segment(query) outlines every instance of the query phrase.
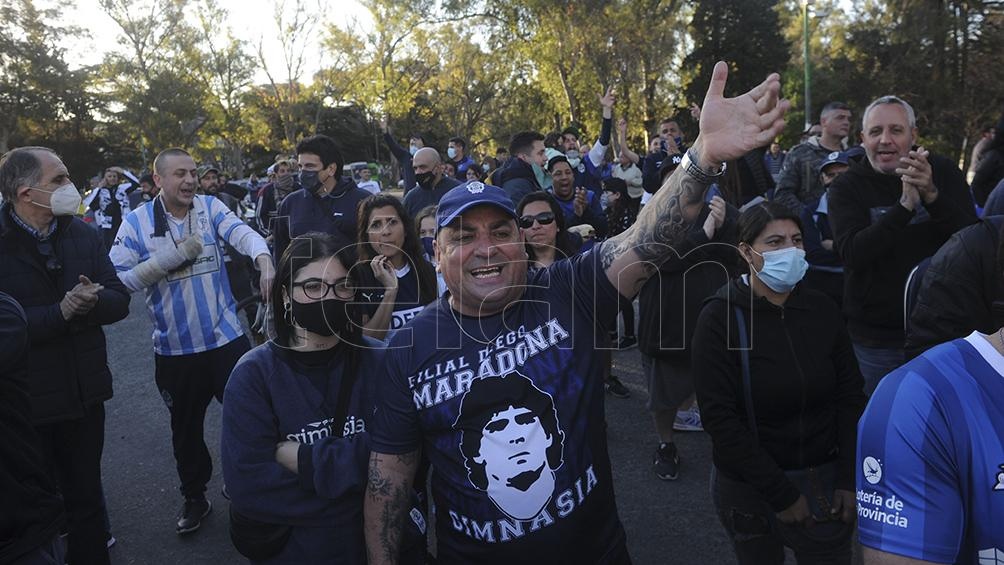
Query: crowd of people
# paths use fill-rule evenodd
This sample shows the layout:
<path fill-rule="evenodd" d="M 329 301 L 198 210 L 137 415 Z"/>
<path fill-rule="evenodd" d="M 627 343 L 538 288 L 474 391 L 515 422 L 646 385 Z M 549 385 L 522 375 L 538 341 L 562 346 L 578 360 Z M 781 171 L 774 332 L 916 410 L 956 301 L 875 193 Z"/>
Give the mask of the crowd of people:
<path fill-rule="evenodd" d="M 205 411 L 214 398 L 223 405 L 221 459 L 233 545 L 253 563 L 486 563 L 491 562 L 630 563 L 626 533 L 617 515 L 604 412 L 606 398 L 631 395 L 612 371 L 612 351 L 639 347 L 653 425 L 652 471 L 660 480 L 675 481 L 685 467 L 674 434 L 704 430 L 712 442 L 710 497 L 739 564 L 783 563 L 788 547 L 800 563 L 850 563 L 855 530 L 868 564 L 1000 562 L 1004 555 L 1004 224 L 995 206 L 1004 200 L 1004 118 L 974 149 L 971 185 L 955 163 L 920 146 L 915 109 L 896 96 L 880 96 L 860 112 L 860 139 L 850 138 L 856 108 L 829 102 L 801 143 L 784 152 L 777 142 L 788 109 L 776 74 L 739 97 L 725 98 L 727 66 L 717 64 L 703 105 L 690 108 L 700 130 L 690 140 L 674 118 L 661 121 L 641 155 L 632 151 L 613 89 L 598 96 L 603 121 L 591 145 L 578 130 L 514 133 L 507 147 L 478 162 L 464 138 L 450 138 L 444 154 L 413 133 L 406 150 L 388 130 L 383 137 L 402 170 L 403 196 L 383 189 L 368 167 L 347 164 L 335 138 L 308 136 L 268 167 L 265 181 L 237 184 L 179 147 L 161 150 L 145 176 L 110 166 L 85 197 L 75 188 L 59 155 L 44 147 L 19 147 L 0 159 L 0 490 L 13 505 L 0 518 L 0 564 L 108 564 L 112 538 L 101 477 L 105 403 L 113 394 L 103 328 L 128 316 L 130 292 L 143 292 L 151 322 L 156 386 L 168 411 L 181 500 L 175 531 L 190 536 L 214 508 L 205 490 L 215 468 L 204 438 Z"/>

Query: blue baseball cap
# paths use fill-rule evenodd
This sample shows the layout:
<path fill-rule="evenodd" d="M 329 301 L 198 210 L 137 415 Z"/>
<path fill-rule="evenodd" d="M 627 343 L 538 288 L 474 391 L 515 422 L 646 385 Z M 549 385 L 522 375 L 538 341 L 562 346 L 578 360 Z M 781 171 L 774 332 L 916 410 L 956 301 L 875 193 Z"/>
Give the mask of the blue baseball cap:
<path fill-rule="evenodd" d="M 502 210 L 515 220 L 518 220 L 512 201 L 508 194 L 499 187 L 482 183 L 478 181 L 470 181 L 453 188 L 441 198 L 438 206 L 436 219 L 438 228 L 446 227 L 465 211 L 473 207 L 483 205 L 490 205 Z"/>
<path fill-rule="evenodd" d="M 822 160 L 817 168 L 817 171 L 822 172 L 824 168 L 830 165 L 840 163 L 838 164 L 849 165 L 849 160 L 848 156 L 845 152 L 835 151 L 830 153 Z"/>

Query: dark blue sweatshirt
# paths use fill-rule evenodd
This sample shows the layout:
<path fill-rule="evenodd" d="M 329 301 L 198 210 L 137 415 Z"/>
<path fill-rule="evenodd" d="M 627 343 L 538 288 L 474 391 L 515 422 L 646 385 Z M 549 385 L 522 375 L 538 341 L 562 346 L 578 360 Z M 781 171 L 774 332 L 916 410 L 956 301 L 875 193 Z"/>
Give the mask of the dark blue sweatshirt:
<path fill-rule="evenodd" d="M 294 354 L 270 342 L 251 350 L 238 362 L 226 387 L 222 423 L 221 456 L 224 476 L 234 509 L 249 518 L 268 523 L 292 525 L 295 543 L 289 543 L 277 559 L 287 562 L 325 557 L 326 562 L 365 563 L 362 508 L 370 448 L 369 423 L 373 408 L 373 378 L 382 372 L 383 349 L 378 341 L 365 338 L 367 347 L 358 349 L 359 358 L 354 385 L 345 420 L 332 423 L 347 357 L 341 344 L 333 355 L 318 359 L 316 354 Z M 275 460 L 277 444 L 288 439 L 300 443 L 297 474 L 286 469 Z"/>
<path fill-rule="evenodd" d="M 330 194 L 320 197 L 306 190 L 298 190 L 288 195 L 280 205 L 273 234 L 276 259 L 280 258 L 291 239 L 312 231 L 316 231 L 332 234 L 348 242 L 355 242 L 357 238 L 357 210 L 359 202 L 371 195 L 369 192 L 359 189 L 355 182 L 347 178 L 341 178 Z"/>

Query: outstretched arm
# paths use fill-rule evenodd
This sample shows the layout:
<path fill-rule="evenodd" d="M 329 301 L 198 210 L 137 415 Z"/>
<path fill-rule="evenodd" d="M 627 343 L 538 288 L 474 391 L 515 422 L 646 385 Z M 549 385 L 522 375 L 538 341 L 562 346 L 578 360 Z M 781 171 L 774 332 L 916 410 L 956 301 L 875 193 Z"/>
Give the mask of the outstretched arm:
<path fill-rule="evenodd" d="M 682 241 L 699 214 L 708 183 L 685 171 L 686 159 L 665 182 L 663 186 L 643 209 L 632 227 L 604 243 L 600 250 L 603 269 L 622 296 L 633 297 L 660 265 L 674 253 L 673 248 Z M 715 66 L 700 118 L 700 133 L 688 155 L 706 174 L 716 174 L 724 162 L 738 158 L 753 149 L 768 144 L 784 128 L 784 115 L 790 105 L 787 100 L 779 100 L 780 80 L 776 73 L 745 94 L 734 98 L 725 98 L 723 94 L 728 72 L 725 62 L 718 62 Z"/>
<path fill-rule="evenodd" d="M 372 451 L 370 459 L 368 485 L 364 502 L 364 529 L 368 560 L 371 565 L 394 564 L 398 562 L 404 520 L 410 506 L 413 479 L 419 463 L 419 450 L 395 456 Z"/>

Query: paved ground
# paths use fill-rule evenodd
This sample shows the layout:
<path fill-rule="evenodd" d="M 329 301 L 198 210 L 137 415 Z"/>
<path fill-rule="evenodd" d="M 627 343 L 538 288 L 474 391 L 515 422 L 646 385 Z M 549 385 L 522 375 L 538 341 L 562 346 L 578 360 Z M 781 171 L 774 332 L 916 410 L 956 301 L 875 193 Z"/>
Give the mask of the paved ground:
<path fill-rule="evenodd" d="M 107 403 L 106 442 L 104 456 L 104 480 L 113 532 L 118 541 L 111 553 L 115 564 L 208 564 L 219 565 L 243 561 L 231 546 L 227 531 L 227 502 L 220 493 L 221 477 L 218 463 L 208 494 L 216 508 L 198 533 L 184 538 L 174 534 L 175 515 L 181 503 L 170 443 L 168 415 L 154 384 L 149 321 L 141 295 L 133 297 L 130 317 L 107 329 L 110 361 L 115 380 L 115 397 Z M 704 433 L 683 434 L 677 442 L 685 464 L 677 482 L 664 482 L 656 479 L 650 468 L 655 439 L 650 418 L 644 408 L 645 395 L 639 365 L 639 353 L 636 349 L 615 355 L 615 370 L 633 391 L 632 398 L 623 400 L 607 397 L 608 430 L 620 515 L 627 531 L 632 556 L 636 564 L 725 564 L 735 562 L 711 507 L 707 488 L 710 460 L 710 442 Z M 207 418 L 207 436 L 214 460 L 218 462 L 220 407 L 214 402 Z"/>

